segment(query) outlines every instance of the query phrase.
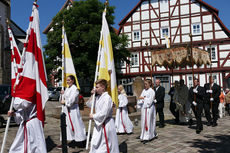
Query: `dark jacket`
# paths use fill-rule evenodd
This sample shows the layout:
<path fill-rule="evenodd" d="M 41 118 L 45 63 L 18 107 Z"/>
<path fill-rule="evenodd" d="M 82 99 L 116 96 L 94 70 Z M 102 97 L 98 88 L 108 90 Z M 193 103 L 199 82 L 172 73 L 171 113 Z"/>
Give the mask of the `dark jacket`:
<path fill-rule="evenodd" d="M 164 108 L 164 102 L 165 92 L 165 88 L 161 86 L 159 86 L 159 87 L 156 92 L 156 88 L 154 88 L 155 94 L 155 98 L 157 101 L 156 105 L 158 105 L 155 107 L 160 108 Z"/>
<path fill-rule="evenodd" d="M 220 86 L 215 83 L 214 83 L 211 89 L 212 89 L 213 93 L 212 91 L 212 97 L 214 100 L 214 102 L 219 103 L 220 102 L 219 97 L 221 93 L 221 89 Z M 210 102 L 211 94 L 206 92 L 208 90 L 210 90 L 210 84 L 208 83 L 207 82 L 204 86 L 205 91 L 206 95 L 205 93 L 205 98 L 206 102 Z"/>
<path fill-rule="evenodd" d="M 175 91 L 175 87 L 171 87 L 169 92 L 168 95 L 170 95 L 171 99 L 170 102 L 172 103 L 173 102 L 173 98 Z"/>
<path fill-rule="evenodd" d="M 198 104 L 203 103 L 204 99 L 205 93 L 204 87 L 198 86 L 197 89 L 198 93 L 194 93 L 193 91 L 193 87 L 192 86 L 189 90 L 189 94 L 188 99 L 191 104 L 192 102 L 195 101 L 197 103 Z M 194 95 L 196 98 L 195 100 L 194 99 Z"/>

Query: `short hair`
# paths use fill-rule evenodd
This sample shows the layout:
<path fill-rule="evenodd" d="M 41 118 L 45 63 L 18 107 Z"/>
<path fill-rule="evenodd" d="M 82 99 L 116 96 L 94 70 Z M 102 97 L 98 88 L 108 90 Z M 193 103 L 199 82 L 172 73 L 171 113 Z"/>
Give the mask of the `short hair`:
<path fill-rule="evenodd" d="M 123 85 L 118 85 L 118 88 L 121 88 L 121 93 L 126 95 L 126 92 Z"/>
<path fill-rule="evenodd" d="M 98 79 L 95 83 L 96 85 L 99 84 L 105 87 L 106 90 L 107 88 L 107 84 L 108 86 L 107 80 L 103 79 Z"/>
<path fill-rule="evenodd" d="M 194 78 L 194 82 L 196 79 L 199 83 L 199 79 L 198 78 Z"/>
<path fill-rule="evenodd" d="M 153 80 L 149 79 L 144 80 L 150 84 L 150 87 L 152 87 L 152 81 Z"/>

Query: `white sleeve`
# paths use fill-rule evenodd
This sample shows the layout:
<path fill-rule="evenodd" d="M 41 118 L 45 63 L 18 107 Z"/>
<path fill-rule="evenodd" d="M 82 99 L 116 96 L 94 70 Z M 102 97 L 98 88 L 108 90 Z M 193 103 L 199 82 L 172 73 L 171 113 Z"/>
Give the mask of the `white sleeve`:
<path fill-rule="evenodd" d="M 122 94 L 121 93 L 118 97 L 119 101 L 119 107 L 124 107 L 128 104 L 128 100 L 126 96 Z"/>
<path fill-rule="evenodd" d="M 15 109 L 15 110 L 19 110 L 22 109 L 23 110 L 31 106 L 32 104 L 32 102 L 27 101 L 23 99 L 16 97 L 14 101 L 13 106 Z"/>
<path fill-rule="evenodd" d="M 152 90 L 151 89 L 148 93 L 147 97 L 144 98 L 144 108 L 147 108 L 151 107 L 155 97 L 155 92 Z"/>
<path fill-rule="evenodd" d="M 69 97 L 65 96 L 65 99 L 66 103 L 65 103 L 67 107 L 70 107 L 74 104 L 78 102 L 78 98 L 79 92 L 76 88 L 70 89 L 71 91 L 70 92 L 70 96 Z"/>
<path fill-rule="evenodd" d="M 108 117 L 113 105 L 112 100 L 111 98 L 105 98 L 100 100 L 103 100 L 103 107 L 97 112 L 93 116 L 94 121 L 97 126 L 101 126 L 105 121 Z"/>

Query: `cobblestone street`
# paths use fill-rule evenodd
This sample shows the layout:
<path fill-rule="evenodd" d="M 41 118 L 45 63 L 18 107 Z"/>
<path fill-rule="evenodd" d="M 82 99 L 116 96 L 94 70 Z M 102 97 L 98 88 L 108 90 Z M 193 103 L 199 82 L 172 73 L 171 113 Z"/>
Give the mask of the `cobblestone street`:
<path fill-rule="evenodd" d="M 175 125 L 172 117 L 168 110 L 168 106 L 163 110 L 165 111 L 166 125 L 164 128 L 157 128 L 158 138 L 146 144 L 142 144 L 139 139 L 135 138 L 140 135 L 140 124 L 134 127 L 134 133 L 131 135 L 118 135 L 120 152 L 125 153 L 146 153 L 150 152 L 163 153 L 193 153 L 198 152 L 203 153 L 207 152 L 226 153 L 230 152 L 230 115 L 218 120 L 218 127 L 213 127 L 204 125 L 204 130 L 200 134 L 196 134 L 195 129 L 195 125 L 191 128 L 185 125 Z M 55 102 L 50 102 L 53 104 L 48 104 L 46 111 L 47 116 L 44 130 L 47 144 L 47 149 L 49 153 L 60 153 L 62 152 L 55 147 L 60 144 L 60 123 L 59 119 L 53 118 L 50 113 L 53 106 L 59 104 Z M 12 125 L 9 130 L 8 135 L 5 152 L 8 152 L 10 146 L 15 137 L 16 133 L 18 129 L 18 126 Z M 68 150 L 69 153 L 86 153 L 89 152 L 84 149 L 86 148 L 71 148 L 71 146 Z M 2 141 L 5 129 L 1 127 L 0 132 L 0 140 L 2 145 Z M 84 122 L 87 130 L 88 126 L 88 122 L 84 116 Z M 206 119 L 203 117 L 203 123 L 206 124 Z"/>

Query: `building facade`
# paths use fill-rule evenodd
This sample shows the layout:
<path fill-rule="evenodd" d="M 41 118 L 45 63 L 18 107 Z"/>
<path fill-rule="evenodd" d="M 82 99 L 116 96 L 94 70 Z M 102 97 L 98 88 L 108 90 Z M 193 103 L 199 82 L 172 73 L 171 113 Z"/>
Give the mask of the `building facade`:
<path fill-rule="evenodd" d="M 6 22 L 6 20 L 10 19 L 11 18 L 10 11 L 11 13 L 10 2 L 11 4 L 10 0 L 1 0 L 0 3 L 0 84 L 10 84 L 11 82 L 11 56 L 10 43 L 8 33 L 8 26 Z M 20 50 L 22 50 L 24 41 L 26 36 L 26 33 L 18 26 L 11 20 L 10 21 L 10 26 L 11 28 L 17 43 Z"/>
<path fill-rule="evenodd" d="M 120 65 L 118 83 L 121 84 L 127 84 L 126 89 L 128 93 L 132 93 L 132 87 L 131 85 L 136 76 L 140 76 L 144 78 L 150 78 L 152 72 L 154 79 L 159 78 L 166 89 L 167 94 L 173 80 L 184 79 L 188 87 L 192 86 L 192 68 L 188 66 L 184 68 L 175 68 L 173 71 L 167 68 L 156 66 L 151 67 L 151 52 L 166 48 L 166 35 L 169 39 L 170 47 L 183 46 L 192 42 L 193 47 L 197 47 L 203 50 L 210 51 L 211 49 L 211 55 L 212 67 L 208 66 L 199 66 L 201 67 L 194 66 L 195 77 L 199 78 L 202 86 L 207 82 L 211 71 L 215 82 L 219 84 L 222 87 L 230 87 L 230 32 L 222 22 L 218 15 L 219 11 L 203 1 L 199 0 L 140 0 L 139 2 L 127 15 L 119 24 L 119 34 L 127 34 L 129 43 L 128 48 L 131 51 L 130 64 L 123 62 Z M 191 40 L 190 34 L 193 36 Z"/>

